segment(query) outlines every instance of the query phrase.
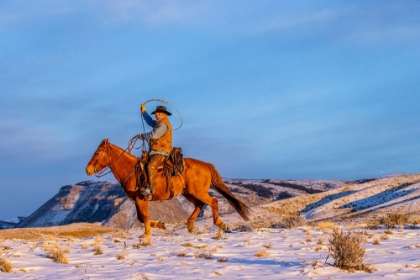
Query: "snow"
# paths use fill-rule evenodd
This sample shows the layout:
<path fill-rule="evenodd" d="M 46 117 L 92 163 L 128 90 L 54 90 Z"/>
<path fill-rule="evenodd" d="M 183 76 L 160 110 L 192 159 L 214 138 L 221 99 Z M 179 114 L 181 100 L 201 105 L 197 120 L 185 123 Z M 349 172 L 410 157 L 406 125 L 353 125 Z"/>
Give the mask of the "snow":
<path fill-rule="evenodd" d="M 70 239 L 62 238 L 26 241 L 15 239 L 0 241 L 0 248 L 9 247 L 13 249 L 0 251 L 12 263 L 13 271 L 9 273 L 0 272 L 0 279 L 181 279 L 253 279 L 257 278 L 282 279 L 358 279 L 362 278 L 375 279 L 398 276 L 399 279 L 417 279 L 420 271 L 420 231 L 413 229 L 394 230 L 393 234 L 388 234 L 389 240 L 381 240 L 381 244 L 373 246 L 373 239 L 384 234 L 384 229 L 366 231 L 371 236 L 366 243 L 366 263 L 371 264 L 376 271 L 372 273 L 357 271 L 352 273 L 338 269 L 332 265 L 334 259 L 328 256 L 328 240 L 329 234 L 316 227 L 303 227 L 292 229 L 274 229 L 264 228 L 248 232 L 225 233 L 218 239 L 217 229 L 211 225 L 211 219 L 205 219 L 196 224 L 205 233 L 199 234 L 189 234 L 185 228 L 173 229 L 169 231 L 154 230 L 152 245 L 138 248 L 132 246 L 138 244 L 138 236 L 143 233 L 143 229 L 137 228 L 129 230 L 127 236 L 118 236 L 114 233 L 104 234 L 101 242 L 94 237 L 81 239 Z M 46 257 L 44 245 L 58 243 L 64 249 L 69 248 L 69 264 L 60 264 Z M 100 242 L 104 253 L 96 256 L 93 251 L 94 244 Z M 212 258 L 195 258 L 200 254 L 206 254 Z M 351 228 L 352 231 L 363 231 L 364 227 Z M 254 255 L 260 251 L 266 254 L 260 257 Z M 118 260 L 117 255 L 123 255 L 124 259 Z M 323 244 L 318 244 L 319 238 L 323 238 Z M 83 244 L 89 244 L 88 248 L 83 249 Z M 308 231 L 312 240 L 308 241 Z"/>

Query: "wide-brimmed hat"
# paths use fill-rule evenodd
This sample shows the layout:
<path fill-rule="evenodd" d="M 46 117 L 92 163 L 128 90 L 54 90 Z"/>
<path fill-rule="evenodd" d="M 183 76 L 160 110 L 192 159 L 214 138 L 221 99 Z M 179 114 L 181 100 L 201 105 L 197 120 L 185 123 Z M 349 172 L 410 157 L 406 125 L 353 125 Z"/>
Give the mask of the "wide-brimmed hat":
<path fill-rule="evenodd" d="M 155 110 L 150 114 L 153 114 L 158 113 L 158 112 L 167 114 L 168 116 L 173 115 L 169 112 L 168 112 L 165 106 L 157 106 Z"/>

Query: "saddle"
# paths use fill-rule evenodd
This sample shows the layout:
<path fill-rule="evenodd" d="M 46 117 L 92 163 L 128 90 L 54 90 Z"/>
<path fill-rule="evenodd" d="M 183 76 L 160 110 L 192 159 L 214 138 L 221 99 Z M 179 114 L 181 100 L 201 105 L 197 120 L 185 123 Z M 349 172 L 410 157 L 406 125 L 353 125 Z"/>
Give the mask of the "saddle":
<path fill-rule="evenodd" d="M 167 188 L 166 191 L 170 191 L 170 198 L 174 197 L 174 189 L 171 178 L 175 176 L 181 175 L 184 169 L 184 161 L 182 152 L 182 148 L 173 148 L 170 154 L 165 160 L 162 166 L 158 166 L 158 174 L 162 172 L 164 177 L 165 175 Z M 147 186 L 148 182 L 147 168 L 146 167 L 148 160 L 148 153 L 145 151 L 143 151 L 141 157 L 137 158 L 137 163 L 135 168 L 136 178 L 136 182 L 137 190 Z"/>

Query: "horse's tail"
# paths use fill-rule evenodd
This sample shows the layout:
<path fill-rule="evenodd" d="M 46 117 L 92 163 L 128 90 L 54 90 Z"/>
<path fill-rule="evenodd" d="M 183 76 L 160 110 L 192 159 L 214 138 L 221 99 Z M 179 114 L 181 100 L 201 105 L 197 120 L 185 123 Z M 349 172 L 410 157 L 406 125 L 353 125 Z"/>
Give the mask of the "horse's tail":
<path fill-rule="evenodd" d="M 207 163 L 208 166 L 211 172 L 211 183 L 214 188 L 222 195 L 239 214 L 243 219 L 248 221 L 249 220 L 249 216 L 251 209 L 245 204 L 235 197 L 232 193 L 224 183 L 219 173 L 216 169 L 211 163 Z"/>

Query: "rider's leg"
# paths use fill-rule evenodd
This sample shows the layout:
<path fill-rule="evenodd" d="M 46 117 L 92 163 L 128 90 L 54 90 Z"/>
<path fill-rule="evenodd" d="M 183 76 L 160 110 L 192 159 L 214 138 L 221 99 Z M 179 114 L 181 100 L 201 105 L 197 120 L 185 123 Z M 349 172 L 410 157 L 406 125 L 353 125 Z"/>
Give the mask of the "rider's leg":
<path fill-rule="evenodd" d="M 149 188 L 152 194 L 154 192 L 156 184 L 156 180 L 158 172 L 158 167 L 164 162 L 165 158 L 163 155 L 157 154 L 153 154 L 155 155 L 150 156 L 149 161 L 147 166 L 148 174 L 148 178 Z"/>

